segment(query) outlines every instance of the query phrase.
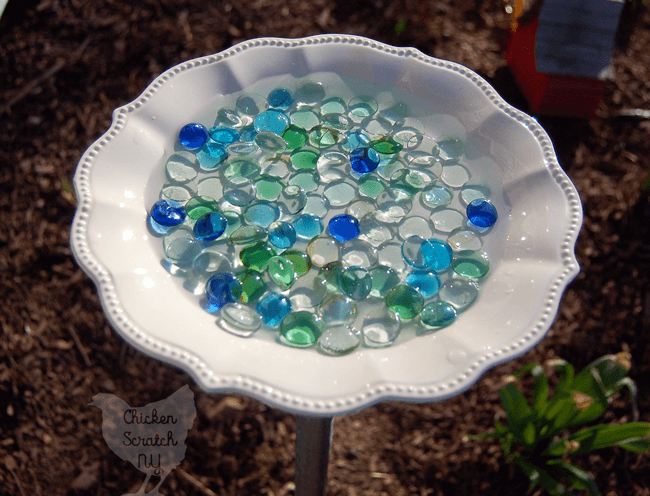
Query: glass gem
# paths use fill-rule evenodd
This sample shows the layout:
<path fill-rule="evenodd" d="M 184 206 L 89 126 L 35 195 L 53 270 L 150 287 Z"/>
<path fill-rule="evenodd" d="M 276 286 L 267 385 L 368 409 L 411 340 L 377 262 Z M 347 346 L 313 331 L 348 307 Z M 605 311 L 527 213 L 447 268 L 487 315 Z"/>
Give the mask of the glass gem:
<path fill-rule="evenodd" d="M 276 253 L 272 246 L 268 243 L 263 241 L 252 245 L 248 246 L 241 250 L 240 255 L 240 259 L 245 266 L 255 270 L 262 271 L 266 269 L 269 261 Z"/>
<path fill-rule="evenodd" d="M 278 204 L 282 206 L 283 209 L 290 214 L 295 214 L 299 212 L 304 208 L 306 201 L 306 195 L 303 189 L 296 185 L 286 185 L 282 191 L 278 199 Z"/>
<path fill-rule="evenodd" d="M 418 235 L 414 235 L 405 240 L 402 246 L 402 256 L 407 264 L 416 269 L 428 269 L 434 262 L 435 253 L 432 251 L 426 252 L 422 249 L 427 240 Z"/>
<path fill-rule="evenodd" d="M 479 185 L 467 185 L 463 186 L 460 192 L 459 197 L 463 205 L 467 206 L 473 201 L 479 199 L 489 200 L 491 193 L 489 186 Z"/>
<path fill-rule="evenodd" d="M 322 183 L 328 183 L 346 178 L 350 172 L 351 165 L 348 158 L 345 154 L 338 152 L 325 152 L 318 157 L 316 166 Z"/>
<path fill-rule="evenodd" d="M 400 120 L 408 116 L 410 112 L 410 108 L 405 103 L 401 102 L 397 102 L 396 104 L 380 112 L 381 116 L 385 118 L 390 122 L 394 124 Z"/>
<path fill-rule="evenodd" d="M 218 211 L 218 205 L 217 201 L 210 197 L 204 196 L 196 196 L 188 201 L 185 207 L 185 211 L 188 217 L 193 220 L 197 220 L 207 214 Z"/>
<path fill-rule="evenodd" d="M 224 145 L 228 145 L 237 141 L 240 139 L 240 132 L 230 127 L 222 126 L 213 126 L 209 131 L 210 138 L 217 143 Z"/>
<path fill-rule="evenodd" d="M 308 134 L 306 130 L 292 123 L 281 135 L 286 143 L 287 148 L 292 149 L 300 148 L 307 143 L 308 139 Z"/>
<path fill-rule="evenodd" d="M 357 191 L 355 186 L 349 182 L 344 180 L 340 180 L 338 181 L 334 181 L 328 184 L 324 189 L 323 194 L 328 200 L 331 206 L 337 208 L 346 206 L 357 197 Z"/>
<path fill-rule="evenodd" d="M 303 82 L 298 87 L 295 93 L 294 100 L 298 106 L 305 105 L 314 105 L 320 102 L 325 98 L 326 94 L 324 86 L 319 82 Z"/>
<path fill-rule="evenodd" d="M 378 153 L 372 148 L 361 147 L 354 150 L 350 153 L 350 161 L 352 169 L 359 174 L 363 174 L 371 172 L 375 170 L 379 164 L 380 157 Z"/>
<path fill-rule="evenodd" d="M 339 143 L 344 139 L 341 132 L 333 128 L 322 125 L 317 125 L 310 130 L 308 136 L 311 145 L 320 148 L 326 148 Z"/>
<path fill-rule="evenodd" d="M 340 273 L 339 280 L 339 286 L 343 294 L 356 301 L 364 300 L 370 293 L 373 281 L 371 276 L 367 270 L 361 267 L 348 267 Z"/>
<path fill-rule="evenodd" d="M 184 126 L 179 133 L 179 140 L 182 146 L 189 150 L 197 150 L 208 140 L 208 131 L 201 123 L 192 123 Z"/>
<path fill-rule="evenodd" d="M 359 239 L 366 241 L 376 248 L 387 241 L 394 239 L 396 235 L 395 229 L 390 225 L 379 221 L 374 213 L 370 213 L 360 220 L 360 229 L 361 233 Z"/>
<path fill-rule="evenodd" d="M 240 136 L 240 140 L 243 142 L 253 142 L 258 132 L 254 127 L 253 125 L 249 125 L 241 129 Z"/>
<path fill-rule="evenodd" d="M 222 108 L 217 111 L 217 114 L 215 124 L 218 125 L 222 125 L 227 127 L 240 128 L 245 125 L 238 113 L 234 110 L 225 108 Z"/>
<path fill-rule="evenodd" d="M 181 183 L 191 181 L 196 178 L 198 173 L 194 156 L 191 153 L 182 151 L 169 157 L 165 165 L 167 176 L 170 180 Z"/>
<path fill-rule="evenodd" d="M 261 200 L 260 202 L 254 203 L 245 208 L 244 213 L 244 218 L 249 224 L 261 226 L 266 228 L 279 219 L 281 215 L 280 209 L 275 204 Z"/>
<path fill-rule="evenodd" d="M 493 226 L 496 222 L 498 217 L 496 208 L 494 206 L 489 200 L 481 199 L 475 199 L 467 207 L 467 214 L 468 220 L 478 227 L 487 228 Z"/>
<path fill-rule="evenodd" d="M 267 98 L 269 106 L 276 109 L 282 110 L 286 110 L 292 105 L 293 101 L 293 97 L 290 91 L 284 88 L 277 88 L 270 92 Z"/>
<path fill-rule="evenodd" d="M 345 242 L 358 237 L 360 233 L 359 222 L 355 217 L 347 214 L 340 214 L 331 218 L 328 225 L 328 230 L 329 234 L 340 242 Z"/>
<path fill-rule="evenodd" d="M 180 267 L 189 267 L 194 259 L 200 252 L 201 248 L 200 244 L 194 237 L 192 231 L 184 228 L 180 228 L 166 234 L 163 238 L 163 248 L 167 259 Z"/>
<path fill-rule="evenodd" d="M 335 129 L 341 133 L 339 137 L 339 142 L 342 143 L 347 140 L 347 136 L 343 133 L 351 129 L 354 124 L 352 120 L 348 117 L 342 114 L 329 113 L 329 114 L 323 115 L 322 121 L 325 126 Z"/>
<path fill-rule="evenodd" d="M 228 303 L 222 307 L 221 311 L 217 320 L 217 326 L 222 329 L 235 335 L 242 337 L 250 337 L 261 327 L 261 317 L 249 306 L 236 302 L 234 303 Z"/>
<path fill-rule="evenodd" d="M 256 187 L 255 182 L 251 179 L 243 177 L 233 177 L 224 181 L 223 188 L 223 198 L 233 205 L 240 207 L 252 204 L 256 196 Z"/>
<path fill-rule="evenodd" d="M 462 226 L 465 221 L 465 216 L 461 211 L 450 208 L 435 209 L 430 217 L 430 219 L 437 230 L 444 233 L 448 233 Z"/>
<path fill-rule="evenodd" d="M 390 121 L 383 117 L 379 116 L 375 116 L 365 119 L 360 123 L 360 127 L 362 131 L 372 139 L 391 134 L 392 129 L 392 125 Z"/>
<path fill-rule="evenodd" d="M 217 272 L 231 272 L 232 268 L 232 264 L 228 258 L 220 252 L 208 250 L 204 250 L 192 261 L 192 269 L 195 275 L 199 277 L 207 277 Z"/>
<path fill-rule="evenodd" d="M 164 235 L 169 233 L 170 231 L 174 229 L 174 226 L 164 226 L 155 221 L 149 214 L 147 217 L 147 226 L 148 230 L 153 236 L 158 237 L 164 236 Z"/>
<path fill-rule="evenodd" d="M 295 174 L 290 178 L 289 183 L 290 185 L 294 185 L 299 187 L 305 192 L 310 192 L 315 191 L 318 187 L 320 183 L 318 174 L 314 171 L 305 171 L 303 172 L 299 172 Z"/>
<path fill-rule="evenodd" d="M 400 282 L 399 276 L 395 270 L 385 265 L 377 265 L 368 271 L 372 281 L 370 293 L 370 296 L 381 298 L 385 297 L 391 289 L 397 286 Z"/>
<path fill-rule="evenodd" d="M 367 174 L 358 179 L 358 188 L 360 195 L 368 197 L 375 198 L 384 191 L 387 187 L 386 183 L 378 176 Z"/>
<path fill-rule="evenodd" d="M 194 236 L 199 240 L 204 242 L 213 241 L 219 238 L 225 231 L 227 224 L 226 218 L 220 212 L 210 212 L 197 220 L 193 227 Z"/>
<path fill-rule="evenodd" d="M 400 169 L 393 174 L 390 179 L 390 184 L 391 188 L 402 191 L 408 195 L 413 196 L 422 190 L 433 181 L 431 177 L 425 172 L 415 169 L 408 168 L 410 169 Z"/>
<path fill-rule="evenodd" d="M 482 240 L 479 234 L 473 230 L 464 228 L 460 228 L 451 232 L 447 241 L 454 251 L 469 250 L 479 250 L 482 246 Z"/>
<path fill-rule="evenodd" d="M 325 228 L 323 222 L 319 217 L 309 214 L 302 214 L 293 221 L 293 226 L 298 237 L 304 239 L 310 240 L 321 234 Z"/>
<path fill-rule="evenodd" d="M 381 309 L 367 313 L 363 320 L 362 327 L 362 332 L 366 346 L 377 348 L 389 346 L 395 342 L 400 332 L 400 321 L 395 315 L 388 311 L 386 307 L 382 305 Z"/>
<path fill-rule="evenodd" d="M 459 251 L 454 254 L 452 264 L 451 264 L 453 271 L 459 275 L 473 279 L 477 279 L 486 275 L 489 270 L 489 260 L 486 254 L 482 252 L 468 251 Z"/>
<path fill-rule="evenodd" d="M 363 219 L 367 215 L 375 211 L 376 209 L 374 202 L 368 199 L 362 199 L 354 202 L 349 205 L 346 209 L 346 213 L 355 217 L 358 219 Z"/>
<path fill-rule="evenodd" d="M 386 297 L 386 305 L 389 310 L 397 315 L 401 320 L 405 321 L 410 320 L 417 316 L 422 310 L 424 306 L 424 298 L 420 293 L 411 287 L 406 285 L 398 285 L 389 292 Z"/>
<path fill-rule="evenodd" d="M 330 205 L 328 199 L 317 194 L 311 194 L 306 196 L 306 201 L 305 206 L 303 210 L 304 213 L 314 215 L 323 218 L 328 214 Z"/>
<path fill-rule="evenodd" d="M 445 165 L 442 172 L 441 176 L 441 180 L 447 185 L 453 188 L 459 188 L 463 186 L 470 178 L 470 174 L 468 170 L 461 165 L 455 164 Z"/>
<path fill-rule="evenodd" d="M 263 295 L 266 290 L 267 285 L 265 281 L 262 273 L 256 270 L 240 269 L 236 275 L 241 282 L 241 293 L 239 300 L 245 303 L 253 302 L 258 300 Z"/>
<path fill-rule="evenodd" d="M 242 95 L 238 97 L 235 107 L 237 111 L 244 115 L 250 116 L 254 116 L 258 114 L 266 106 L 266 102 L 261 96 L 257 95 Z"/>
<path fill-rule="evenodd" d="M 400 152 L 403 147 L 402 143 L 398 142 L 394 137 L 390 136 L 380 136 L 370 141 L 369 146 L 377 152 L 382 154 L 393 155 Z"/>
<path fill-rule="evenodd" d="M 333 114 L 341 114 L 347 111 L 347 106 L 345 102 L 342 98 L 337 96 L 333 96 L 328 98 L 321 102 L 320 109 L 322 115 Z"/>
<path fill-rule="evenodd" d="M 285 184 L 282 182 L 281 178 L 264 174 L 255 181 L 256 192 L 256 196 L 259 200 L 268 201 L 276 201 L 279 197 Z"/>
<path fill-rule="evenodd" d="M 282 321 L 292 310 L 292 306 L 289 298 L 281 294 L 272 292 L 267 292 L 258 302 L 256 306 L 256 311 L 261 317 L 265 325 L 273 328 L 279 326 Z"/>
<path fill-rule="evenodd" d="M 153 205 L 150 214 L 153 220 L 159 224 L 168 227 L 180 225 L 185 220 L 186 214 L 185 209 L 182 207 L 171 203 L 166 200 L 160 200 Z"/>
<path fill-rule="evenodd" d="M 406 167 L 406 164 L 401 160 L 393 158 L 387 160 L 380 160 L 380 163 L 376 170 L 377 175 L 386 181 L 390 181 L 390 179 L 395 172 L 402 169 Z"/>
<path fill-rule="evenodd" d="M 312 128 L 320 123 L 320 118 L 319 114 L 310 109 L 305 110 L 301 109 L 291 113 L 290 116 L 291 123 L 298 127 L 306 130 Z"/>
<path fill-rule="evenodd" d="M 228 161 L 227 165 L 223 171 L 223 177 L 227 179 L 236 178 L 245 178 L 250 180 L 254 180 L 260 175 L 261 169 L 255 160 L 245 157 L 237 157 Z"/>
<path fill-rule="evenodd" d="M 268 153 L 282 153 L 286 148 L 286 143 L 284 139 L 276 133 L 268 131 L 260 131 L 255 137 L 254 141 L 258 145 L 260 149 Z"/>
<path fill-rule="evenodd" d="M 405 240 L 411 236 L 416 235 L 427 238 L 433 236 L 433 230 L 428 220 L 422 217 L 416 216 L 411 216 L 403 219 L 398 226 L 398 231 L 401 238 Z"/>
<path fill-rule="evenodd" d="M 437 140 L 438 145 L 440 150 L 440 156 L 442 160 L 458 159 L 463 155 L 465 147 L 464 141 L 460 138 L 456 136 L 450 136 L 448 137 L 443 137 Z"/>
<path fill-rule="evenodd" d="M 359 239 L 355 239 L 347 242 L 341 246 L 340 253 L 341 260 L 351 266 L 356 266 L 368 269 L 375 265 L 378 259 L 378 253 L 376 248 L 366 241 Z"/>
<path fill-rule="evenodd" d="M 197 194 L 201 196 L 205 196 L 213 198 L 218 199 L 222 198 L 223 194 L 223 185 L 221 179 L 217 177 L 210 177 L 212 176 L 201 179 L 199 182 L 197 189 Z"/>
<path fill-rule="evenodd" d="M 170 204 L 174 205 L 176 204 L 180 206 L 184 204 L 197 194 L 197 186 L 192 182 L 188 182 L 183 184 L 168 182 L 162 186 L 160 197 L 161 200 L 167 200 Z"/>
<path fill-rule="evenodd" d="M 307 169 L 308 170 L 312 170 L 316 169 L 317 165 L 317 161 L 320 153 L 315 150 L 308 148 L 299 148 L 294 150 L 291 154 L 290 159 L 292 166 L 297 170 Z"/>
<path fill-rule="evenodd" d="M 340 293 L 340 275 L 346 270 L 347 266 L 338 260 L 327 263 L 318 271 L 318 276 L 326 280 L 328 293 Z"/>
<path fill-rule="evenodd" d="M 283 158 L 279 157 L 270 157 L 262 162 L 262 170 L 263 174 L 272 177 L 280 178 L 281 179 L 286 178 L 289 174 L 289 161 Z"/>
<path fill-rule="evenodd" d="M 286 249 L 292 247 L 296 241 L 296 232 L 293 226 L 286 222 L 280 221 L 276 221 L 269 226 L 268 231 L 269 242 L 278 249 Z"/>
<path fill-rule="evenodd" d="M 456 309 L 450 304 L 444 301 L 435 301 L 426 305 L 420 314 L 420 320 L 426 327 L 433 328 L 441 328 L 451 325 L 456 319 L 458 314 Z"/>
<path fill-rule="evenodd" d="M 351 324 L 356 319 L 357 313 L 357 306 L 353 300 L 340 294 L 334 294 L 329 296 L 323 301 L 319 307 L 319 313 L 323 322 L 327 325 Z"/>
<path fill-rule="evenodd" d="M 440 286 L 440 281 L 435 273 L 426 271 L 411 271 L 406 276 L 404 282 L 409 286 L 415 289 L 425 298 L 430 298 L 434 296 L 439 292 Z"/>
<path fill-rule="evenodd" d="M 297 279 L 290 291 L 289 297 L 294 309 L 308 309 L 316 307 L 324 300 L 327 295 L 327 285 L 326 281 L 313 272 L 304 277 Z"/>
<path fill-rule="evenodd" d="M 293 263 L 283 256 L 275 256 L 270 259 L 267 267 L 267 271 L 272 281 L 276 283 L 282 290 L 287 290 L 292 286 L 296 279 L 295 269 L 294 268 Z"/>
<path fill-rule="evenodd" d="M 443 165 L 438 159 L 428 153 L 416 152 L 412 152 L 407 155 L 408 159 L 408 167 L 425 170 L 434 181 L 440 178 L 443 170 Z"/>
<path fill-rule="evenodd" d="M 215 310 L 219 310 L 228 303 L 236 302 L 241 295 L 242 287 L 241 281 L 233 274 L 229 272 L 221 272 L 213 275 L 206 283 L 206 296 L 209 303 Z"/>
<path fill-rule="evenodd" d="M 300 250 L 294 249 L 290 249 L 283 252 L 282 256 L 286 258 L 292 262 L 297 277 L 301 277 L 308 273 L 312 265 L 311 260 L 308 254 Z"/>
<path fill-rule="evenodd" d="M 453 193 L 448 189 L 443 186 L 440 186 L 435 184 L 431 184 L 423 189 L 421 195 L 421 201 L 424 206 L 432 209 L 449 205 L 453 199 Z"/>
<path fill-rule="evenodd" d="M 264 240 L 267 235 L 267 230 L 261 226 L 253 225 L 247 225 L 245 226 L 241 226 L 230 235 L 230 241 L 236 245 L 250 245 Z"/>
<path fill-rule="evenodd" d="M 454 257 L 453 251 L 447 242 L 433 238 L 429 238 L 422 246 L 423 257 L 432 263 L 427 267 L 431 270 L 438 272 L 442 272 L 448 269 L 451 264 L 453 255 Z"/>
<path fill-rule="evenodd" d="M 242 219 L 239 213 L 231 210 L 227 210 L 222 212 L 222 213 L 227 220 L 227 226 L 225 231 L 223 235 L 229 238 L 235 231 L 241 227 L 242 223 Z"/>
<path fill-rule="evenodd" d="M 378 109 L 378 105 L 377 101 L 373 98 L 369 96 L 358 96 L 352 98 L 348 103 L 348 110 L 349 114 L 361 119 L 374 115 Z"/>
<path fill-rule="evenodd" d="M 345 325 L 337 325 L 325 329 L 318 340 L 317 344 L 319 351 L 329 355 L 340 356 L 350 353 L 358 347 L 361 341 L 359 334 Z"/>
<path fill-rule="evenodd" d="M 477 298 L 479 294 L 479 288 L 475 281 L 463 278 L 454 278 L 446 281 L 442 286 L 439 292 L 440 299 L 453 305 L 459 312 L 464 310 L 470 306 Z"/>
<path fill-rule="evenodd" d="M 289 118 L 281 111 L 273 109 L 269 109 L 257 115 L 252 123 L 258 132 L 267 131 L 280 135 L 286 130 L 290 123 Z"/>
<path fill-rule="evenodd" d="M 411 198 L 407 195 L 400 191 L 389 188 L 384 191 L 376 198 L 377 212 L 377 218 L 381 221 L 387 223 L 397 223 L 404 217 L 409 214 L 413 206 Z"/>
<path fill-rule="evenodd" d="M 342 147 L 349 152 L 361 147 L 369 147 L 370 139 L 364 134 L 360 131 L 354 131 L 346 133 L 346 141 L 342 143 Z"/>
<path fill-rule="evenodd" d="M 308 347 L 314 345 L 322 333 L 323 327 L 322 321 L 309 311 L 297 311 L 286 316 L 280 325 L 281 341 L 285 344 L 297 347 Z"/>
<path fill-rule="evenodd" d="M 253 141 L 248 142 L 238 142 L 228 145 L 226 149 L 230 156 L 234 156 L 243 157 L 250 156 L 258 152 L 259 146 Z"/>
<path fill-rule="evenodd" d="M 377 248 L 378 258 L 378 262 L 383 265 L 390 267 L 394 270 L 399 273 L 403 272 L 407 267 L 402 254 L 402 243 L 394 241 L 388 241 Z"/>

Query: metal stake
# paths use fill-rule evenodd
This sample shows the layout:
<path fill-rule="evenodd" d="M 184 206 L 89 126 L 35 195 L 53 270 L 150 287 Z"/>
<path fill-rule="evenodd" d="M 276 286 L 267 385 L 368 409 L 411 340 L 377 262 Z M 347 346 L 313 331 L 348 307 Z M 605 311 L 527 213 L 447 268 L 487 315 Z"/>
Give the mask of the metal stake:
<path fill-rule="evenodd" d="M 296 443 L 296 459 L 295 496 L 324 496 L 326 492 L 328 466 L 332 434 L 333 417 L 313 417 L 296 415 L 297 424 Z"/>

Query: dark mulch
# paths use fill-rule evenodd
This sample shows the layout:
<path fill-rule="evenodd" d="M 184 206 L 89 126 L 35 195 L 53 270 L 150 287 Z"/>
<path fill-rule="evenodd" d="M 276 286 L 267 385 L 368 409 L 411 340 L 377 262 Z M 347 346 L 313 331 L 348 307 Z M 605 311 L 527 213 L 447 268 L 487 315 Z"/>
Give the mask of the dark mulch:
<path fill-rule="evenodd" d="M 101 411 L 87 406 L 96 392 L 113 392 L 136 406 L 161 399 L 192 380 L 185 374 L 142 355 L 123 343 L 107 325 L 93 286 L 70 257 L 69 228 L 76 204 L 68 188 L 77 162 L 84 150 L 109 127 L 112 109 L 135 98 L 158 73 L 183 60 L 220 51 L 244 39 L 262 36 L 299 37 L 326 32 L 355 33 L 395 45 L 415 46 L 427 54 L 463 63 L 486 77 L 509 102 L 527 109 L 506 68 L 499 44 L 505 17 L 500 0 L 469 1 L 245 0 L 229 3 L 192 0 L 95 1 L 85 0 L 10 0 L 0 24 L 0 325 L 0 492 L 15 495 L 114 495 L 139 488 L 144 476 L 110 451 L 101 435 Z M 615 55 L 615 80 L 609 84 L 599 118 L 587 121 L 540 117 L 553 140 L 561 162 L 581 193 L 586 219 L 576 250 L 583 271 L 566 292 L 556 322 L 542 343 L 522 358 L 492 370 L 462 396 L 437 404 L 386 403 L 336 419 L 329 480 L 329 495 L 524 494 L 527 480 L 504 463 L 494 442 L 469 440 L 465 435 L 485 432 L 500 409 L 497 392 L 505 377 L 525 363 L 561 357 L 580 367 L 603 354 L 629 350 L 634 360 L 631 375 L 638 385 L 641 420 L 650 421 L 650 202 L 642 187 L 649 170 L 650 122 L 614 116 L 620 108 L 650 108 L 650 8 L 645 7 L 629 18 Z M 204 394 L 193 385 L 199 417 L 188 438 L 187 457 L 161 487 L 168 494 L 210 494 L 202 486 L 220 495 L 285 495 L 293 493 L 295 418 L 241 396 Z M 650 460 L 615 449 L 573 459 L 593 475 L 604 494 L 650 495 Z M 631 420 L 630 407 L 620 398 L 605 421 Z M 406 20 L 406 30 L 397 35 L 397 21 Z"/>

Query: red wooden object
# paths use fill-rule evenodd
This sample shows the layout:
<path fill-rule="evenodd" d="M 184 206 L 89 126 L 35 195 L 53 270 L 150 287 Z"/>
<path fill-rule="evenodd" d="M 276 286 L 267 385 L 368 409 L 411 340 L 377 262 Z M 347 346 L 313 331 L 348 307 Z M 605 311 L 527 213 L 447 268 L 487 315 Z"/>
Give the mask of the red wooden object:
<path fill-rule="evenodd" d="M 525 25 L 520 24 L 515 32 L 511 36 L 506 54 L 506 60 L 518 84 L 530 106 L 531 114 L 593 118 L 604 94 L 604 81 L 597 79 L 554 75 L 537 72 L 535 61 L 535 43 L 538 21 L 536 20 Z"/>

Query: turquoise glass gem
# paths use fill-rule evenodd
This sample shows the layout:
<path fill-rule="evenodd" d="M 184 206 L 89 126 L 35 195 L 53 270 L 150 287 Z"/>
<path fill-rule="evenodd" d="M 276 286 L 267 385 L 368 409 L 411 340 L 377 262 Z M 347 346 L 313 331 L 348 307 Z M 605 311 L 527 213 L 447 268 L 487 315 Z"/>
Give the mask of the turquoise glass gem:
<path fill-rule="evenodd" d="M 193 229 L 194 235 L 198 240 L 206 242 L 209 241 L 213 241 L 219 238 L 224 232 L 227 226 L 227 220 L 220 212 L 212 212 L 205 215 L 195 222 Z"/>
<path fill-rule="evenodd" d="M 301 238 L 310 240 L 319 235 L 323 232 L 324 226 L 322 220 L 317 216 L 309 214 L 302 214 L 295 219 L 293 225 L 297 236 Z"/>
<path fill-rule="evenodd" d="M 448 326 L 456 320 L 458 314 L 456 309 L 449 303 L 442 301 L 435 301 L 426 305 L 420 313 L 420 321 L 428 328 L 440 328 Z"/>
<path fill-rule="evenodd" d="M 355 217 L 347 214 L 342 214 L 335 216 L 329 221 L 328 228 L 329 234 L 340 242 L 345 242 L 358 237 L 360 233 L 359 222 Z"/>
<path fill-rule="evenodd" d="M 179 140 L 182 146 L 189 150 L 196 150 L 202 147 L 208 138 L 208 131 L 201 123 L 192 123 L 184 126 L 179 133 Z"/>
<path fill-rule="evenodd" d="M 359 267 L 347 267 L 339 275 L 339 286 L 342 292 L 347 296 L 356 301 L 364 300 L 371 293 L 373 281 L 371 276 L 366 269 Z"/>
<path fill-rule="evenodd" d="M 170 227 L 179 225 L 185 220 L 186 214 L 184 207 L 173 204 L 165 200 L 160 200 L 154 204 L 151 210 L 151 216 L 154 221 L 163 226 Z"/>
<path fill-rule="evenodd" d="M 430 298 L 436 295 L 440 289 L 440 281 L 435 273 L 422 270 L 417 271 L 412 271 L 407 274 L 404 282 L 409 286 L 415 289 L 425 298 Z"/>
<path fill-rule="evenodd" d="M 244 303 L 254 302 L 262 296 L 266 290 L 267 285 L 265 281 L 262 273 L 256 270 L 250 270 L 243 268 L 238 271 L 236 275 L 242 284 L 242 291 L 239 299 Z"/>
<path fill-rule="evenodd" d="M 214 275 L 206 282 L 206 296 L 210 304 L 215 310 L 219 310 L 228 303 L 236 302 L 241 295 L 242 289 L 242 283 L 235 275 L 229 272 L 222 272 Z"/>
<path fill-rule="evenodd" d="M 289 298 L 279 293 L 269 292 L 262 297 L 258 302 L 256 306 L 256 311 L 261 317 L 265 325 L 269 327 L 277 327 L 292 310 L 292 306 Z"/>
<path fill-rule="evenodd" d="M 359 174 L 363 174 L 371 172 L 375 170 L 379 164 L 380 158 L 378 153 L 372 148 L 361 147 L 354 150 L 350 153 L 350 161 L 352 169 Z"/>
<path fill-rule="evenodd" d="M 208 142 L 196 152 L 197 159 L 201 166 L 206 169 L 214 169 L 226 159 L 228 155 L 226 148 L 221 144 L 208 139 Z"/>
<path fill-rule="evenodd" d="M 309 347 L 315 344 L 321 334 L 323 329 L 323 322 L 310 312 L 306 311 L 299 311 L 290 314 L 285 317 L 280 324 L 281 342 L 290 346 L 301 347 Z"/>
<path fill-rule="evenodd" d="M 447 242 L 437 239 L 432 238 L 425 241 L 421 248 L 424 259 L 431 262 L 428 266 L 429 269 L 437 272 L 441 272 L 447 270 L 451 264 L 454 255 L 451 247 Z"/>
<path fill-rule="evenodd" d="M 484 199 L 475 199 L 467 207 L 467 216 L 469 221 L 476 226 L 483 228 L 487 228 L 492 226 L 496 223 L 497 217 L 497 211 L 493 204 L 489 201 Z"/>
<path fill-rule="evenodd" d="M 269 202 L 259 202 L 249 205 L 244 211 L 244 218 L 249 224 L 261 226 L 266 228 L 276 221 L 280 218 L 280 211 L 277 206 Z"/>
<path fill-rule="evenodd" d="M 293 101 L 293 97 L 290 91 L 284 88 L 277 88 L 270 92 L 267 98 L 269 106 L 276 109 L 282 110 L 286 110 L 292 105 Z"/>
<path fill-rule="evenodd" d="M 215 126 L 209 130 L 209 135 L 212 140 L 222 145 L 227 145 L 235 142 L 240 139 L 240 132 L 235 129 L 229 127 L 221 126 Z"/>
<path fill-rule="evenodd" d="M 266 270 L 269 260 L 277 254 L 270 244 L 262 241 L 242 249 L 240 253 L 240 259 L 245 266 L 258 271 Z"/>
<path fill-rule="evenodd" d="M 257 115 L 252 123 L 258 132 L 267 131 L 280 135 L 286 130 L 290 123 L 289 118 L 281 111 L 273 109 L 270 109 Z"/>
<path fill-rule="evenodd" d="M 289 223 L 282 221 L 278 221 L 271 224 L 268 229 L 269 242 L 278 249 L 286 249 L 291 247 L 295 244 L 297 235 L 294 227 Z"/>
<path fill-rule="evenodd" d="M 386 297 L 386 305 L 389 310 L 398 316 L 401 320 L 406 321 L 413 319 L 421 312 L 424 306 L 424 298 L 418 291 L 407 285 L 398 285 L 389 292 Z"/>

